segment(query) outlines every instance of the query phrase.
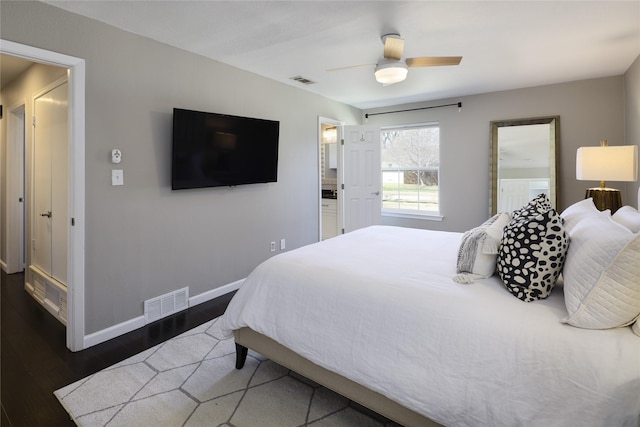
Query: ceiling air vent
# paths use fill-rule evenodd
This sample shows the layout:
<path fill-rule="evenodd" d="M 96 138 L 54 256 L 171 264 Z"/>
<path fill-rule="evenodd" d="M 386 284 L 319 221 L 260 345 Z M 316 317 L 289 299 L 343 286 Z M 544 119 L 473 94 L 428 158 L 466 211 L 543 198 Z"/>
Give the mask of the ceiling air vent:
<path fill-rule="evenodd" d="M 296 76 L 294 77 L 290 77 L 290 79 L 306 85 L 315 84 L 315 82 L 301 76 Z"/>

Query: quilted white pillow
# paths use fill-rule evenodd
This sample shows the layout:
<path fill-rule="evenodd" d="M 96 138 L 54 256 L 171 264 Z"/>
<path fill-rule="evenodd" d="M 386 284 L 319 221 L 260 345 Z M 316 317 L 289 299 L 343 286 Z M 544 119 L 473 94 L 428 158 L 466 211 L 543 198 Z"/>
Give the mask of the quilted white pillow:
<path fill-rule="evenodd" d="M 499 243 L 502 236 L 503 229 L 511 219 L 509 213 L 500 213 L 495 215 L 479 226 L 464 233 L 458 253 L 457 264 L 457 274 L 452 279 L 458 283 L 462 283 L 466 284 L 471 283 L 477 278 L 487 278 L 494 274 L 496 267 L 496 262 Z"/>
<path fill-rule="evenodd" d="M 634 208 L 630 206 L 624 206 L 620 208 L 613 214 L 612 219 L 618 223 L 628 228 L 631 232 L 636 233 L 640 232 L 640 212 Z"/>
<path fill-rule="evenodd" d="M 596 208 L 592 198 L 587 198 L 575 203 L 564 210 L 560 216 L 563 217 L 565 230 L 569 233 L 578 222 L 593 215 L 610 215 L 610 210 L 600 211 Z"/>
<path fill-rule="evenodd" d="M 592 329 L 605 329 L 626 326 L 634 322 L 640 313 L 640 234 L 634 234 L 624 227 L 616 223 L 609 216 L 599 215 L 583 219 L 575 225 L 570 234 L 571 241 L 563 270 L 565 302 L 569 315 L 564 322 L 577 327 Z"/>

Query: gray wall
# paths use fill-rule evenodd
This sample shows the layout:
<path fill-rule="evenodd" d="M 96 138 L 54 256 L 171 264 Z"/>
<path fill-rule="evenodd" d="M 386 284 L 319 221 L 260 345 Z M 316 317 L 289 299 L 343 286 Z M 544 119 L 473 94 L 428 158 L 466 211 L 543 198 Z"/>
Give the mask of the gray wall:
<path fill-rule="evenodd" d="M 360 110 L 117 29 L 41 3 L 1 1 L 0 38 L 86 59 L 86 269 L 85 292 L 86 334 L 92 333 L 142 315 L 142 301 L 188 285 L 192 296 L 243 278 L 260 262 L 270 256 L 269 242 L 285 238 L 289 250 L 318 240 L 318 189 L 317 116 L 331 117 L 354 125 L 360 121 Z M 281 124 L 278 182 L 229 188 L 170 191 L 172 107 L 177 107 L 278 120 Z M 114 147 L 123 152 L 124 187 L 111 187 L 110 151 Z"/>
<path fill-rule="evenodd" d="M 581 146 L 598 146 L 600 139 L 608 139 L 611 145 L 624 145 L 624 76 L 618 76 L 499 92 L 370 110 L 365 113 L 408 109 L 462 102 L 462 110 L 452 107 L 440 108 L 409 112 L 370 116 L 367 124 L 391 125 L 426 122 L 439 122 L 441 129 L 441 164 L 440 169 L 441 213 L 444 217 L 442 222 L 383 217 L 384 224 L 453 231 L 463 231 L 482 223 L 489 216 L 489 171 L 490 121 L 560 115 L 559 185 L 558 204 L 557 209 L 561 210 L 584 197 L 585 189 L 596 184 L 575 179 L 575 157 L 577 148 Z"/>
<path fill-rule="evenodd" d="M 634 62 L 624 75 L 625 95 L 625 145 L 640 145 L 640 55 Z M 640 187 L 640 181 L 626 184 L 626 191 L 623 190 L 623 203 L 628 205 L 637 206 Z"/>

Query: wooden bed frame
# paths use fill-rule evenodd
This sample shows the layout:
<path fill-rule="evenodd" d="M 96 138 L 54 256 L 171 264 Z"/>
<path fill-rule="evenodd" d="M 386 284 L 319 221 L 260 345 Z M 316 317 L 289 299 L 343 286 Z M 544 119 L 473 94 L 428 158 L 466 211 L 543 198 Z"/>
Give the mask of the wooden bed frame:
<path fill-rule="evenodd" d="M 407 427 L 437 427 L 442 425 L 436 423 L 422 415 L 405 407 L 381 394 L 333 372 L 319 366 L 269 338 L 248 328 L 243 328 L 233 331 L 236 345 L 236 368 L 241 370 L 246 360 L 248 349 L 258 352 L 269 359 L 309 379 L 318 383 L 363 406 L 395 422 Z"/>

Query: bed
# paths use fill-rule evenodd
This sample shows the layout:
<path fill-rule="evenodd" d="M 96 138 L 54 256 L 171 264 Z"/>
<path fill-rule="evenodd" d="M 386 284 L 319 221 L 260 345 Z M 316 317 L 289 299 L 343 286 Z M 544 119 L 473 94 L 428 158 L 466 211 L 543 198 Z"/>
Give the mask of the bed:
<path fill-rule="evenodd" d="M 567 426 L 640 426 L 640 339 L 628 325 L 597 330 L 567 324 L 567 305 L 562 286 L 556 285 L 547 297 L 528 303 L 513 297 L 497 274 L 483 279 L 476 275 L 470 284 L 455 282 L 462 234 L 384 226 L 372 226 L 275 256 L 261 264 L 247 278 L 223 315 L 222 329 L 236 338 L 238 368 L 242 367 L 249 348 L 405 426 L 445 425 L 450 426 Z"/>

